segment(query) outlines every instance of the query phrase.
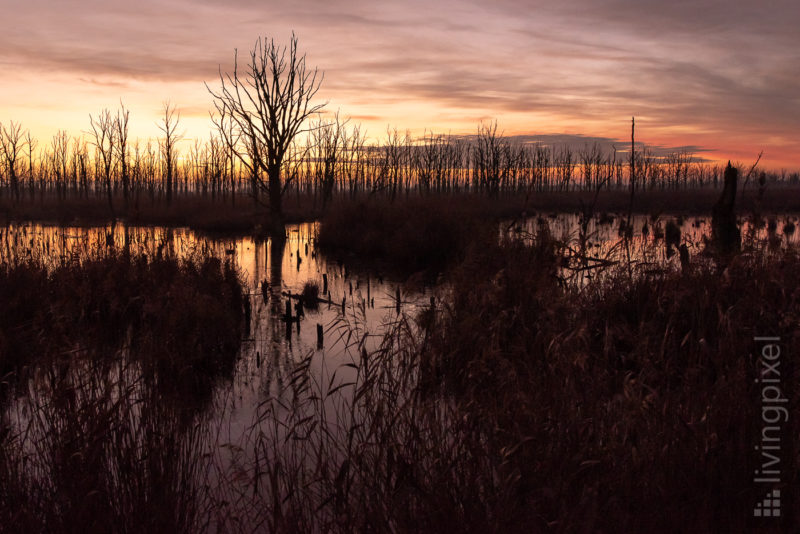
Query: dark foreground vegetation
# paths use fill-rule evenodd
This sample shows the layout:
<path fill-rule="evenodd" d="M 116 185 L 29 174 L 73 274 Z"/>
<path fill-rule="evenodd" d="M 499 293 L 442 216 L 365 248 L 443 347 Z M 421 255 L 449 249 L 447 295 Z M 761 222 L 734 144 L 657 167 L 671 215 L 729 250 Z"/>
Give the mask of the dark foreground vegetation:
<path fill-rule="evenodd" d="M 194 530 L 200 491 L 208 466 L 201 413 L 209 403 L 216 384 L 231 377 L 240 344 L 245 304 L 236 270 L 212 257 L 185 260 L 110 252 L 52 266 L 35 259 L 0 266 L 0 407 L 0 532 L 154 532 Z"/>
<path fill-rule="evenodd" d="M 110 211 L 107 201 L 99 198 L 75 198 L 64 200 L 52 195 L 45 195 L 32 201 L 12 202 L 8 199 L 0 199 L 0 225 L 12 222 L 38 222 L 63 226 L 96 226 L 122 221 L 133 226 L 188 227 L 196 231 L 212 234 L 245 235 L 266 233 L 270 219 L 268 210 L 256 203 L 246 194 L 237 195 L 235 202 L 225 203 L 217 202 L 198 194 L 187 194 L 171 201 L 169 205 L 164 202 L 136 202 L 124 208 L 121 195 L 114 195 L 115 203 L 120 206 Z M 299 197 L 285 204 L 285 222 L 289 223 L 313 220 L 321 215 L 319 208 L 314 207 L 312 198 Z"/>
<path fill-rule="evenodd" d="M 754 450 L 762 438 L 761 362 L 755 336 L 780 336 L 784 391 L 798 391 L 797 376 L 790 371 L 798 345 L 800 250 L 751 240 L 731 258 L 698 257 L 682 269 L 610 268 L 588 283 L 574 284 L 564 277 L 563 246 L 543 230 L 524 239 L 480 240 L 449 273 L 448 297 L 412 316 L 399 316 L 378 349 L 369 353 L 354 343 L 355 373 L 342 388 L 319 380 L 311 369 L 311 356 L 295 364 L 281 395 L 262 402 L 252 427 L 241 441 L 227 447 L 190 398 L 209 387 L 200 377 L 225 377 L 240 336 L 242 301 L 235 273 L 213 258 L 191 263 L 117 255 L 46 271 L 33 263 L 3 267 L 2 349 L 7 404 L 26 367 L 36 389 L 0 425 L 0 514 L 4 531 L 46 532 L 171 531 L 619 532 L 746 531 L 761 490 L 752 478 L 762 459 Z M 785 510 L 796 508 L 796 436 L 799 423 L 790 417 L 780 436 Z M 783 517 L 783 532 L 798 527 L 790 512 Z M 220 446 L 235 451 L 232 461 L 220 459 Z M 789 393 L 788 413 L 796 413 L 798 400 Z"/>
<path fill-rule="evenodd" d="M 0 266 L 0 370 L 3 374 L 16 372 L 77 353 L 102 358 L 122 350 L 130 357 L 145 358 L 158 366 L 169 365 L 173 375 L 161 378 L 168 383 L 183 373 L 188 380 L 203 375 L 212 375 L 231 364 L 212 360 L 235 355 L 239 343 L 244 301 L 237 274 L 232 266 L 212 257 L 181 261 L 170 258 L 120 253 L 113 250 L 108 253 L 98 253 L 93 257 L 64 262 L 50 269 L 42 261 L 33 259 Z"/>
<path fill-rule="evenodd" d="M 167 103 L 158 140 L 130 141 L 128 109 L 90 117 L 91 133 L 73 140 L 63 131 L 41 146 L 17 123 L 0 124 L 0 221 L 31 220 L 92 224 L 123 219 L 129 224 L 190 225 L 200 230 L 269 233 L 282 248 L 286 221 L 323 216 L 319 242 L 324 250 L 409 271 L 445 271 L 441 298 L 409 314 L 397 313 L 376 350 L 369 350 L 364 328 L 345 333 L 352 361 L 324 375 L 314 353 L 282 364 L 279 391 L 261 392 L 250 428 L 231 438 L 213 403 L 233 374 L 251 308 L 233 265 L 206 256 L 182 262 L 155 254 L 100 253 L 78 258 L 0 258 L 0 532 L 154 532 L 741 532 L 754 525 L 753 508 L 767 491 L 753 479 L 771 453 L 779 456 L 783 516 L 765 526 L 798 531 L 798 420 L 788 416 L 777 430 L 765 430 L 764 360 L 756 336 L 779 337 L 786 414 L 797 414 L 798 375 L 792 371 L 798 348 L 800 250 L 782 240 L 794 231 L 794 220 L 767 222 L 768 239 L 741 235 L 735 202 L 752 212 L 754 229 L 769 211 L 797 211 L 799 174 L 739 170 L 697 160 L 688 152 L 656 153 L 632 139 L 628 153 L 589 145 L 579 149 L 505 137 L 495 124 L 480 124 L 475 135 L 400 135 L 394 130 L 375 143 L 344 119 L 322 120 L 323 105 L 313 103 L 322 78 L 305 63 L 294 36 L 287 48 L 259 39 L 247 64 L 219 77 L 211 138 L 180 150 L 179 114 Z M 558 211 L 579 213 L 576 246 L 554 240 L 544 224 L 531 234 L 521 224 L 498 230 L 496 220 Z M 704 253 L 690 257 L 677 224 L 657 221 L 666 211 L 712 213 L 712 238 Z M 656 245 L 679 255 L 681 265 L 631 256 L 633 211 L 650 214 Z M 600 212 L 615 212 L 621 240 L 613 260 L 590 256 L 588 226 Z M 309 283 L 302 301 L 318 302 L 319 286 Z"/>
<path fill-rule="evenodd" d="M 240 490 L 236 510 L 247 509 L 247 523 L 262 521 L 268 531 L 411 532 L 743 532 L 753 525 L 752 508 L 765 490 L 752 480 L 763 459 L 755 448 L 763 437 L 761 377 L 764 363 L 756 336 L 780 337 L 783 389 L 797 392 L 797 376 L 790 371 L 797 348 L 800 298 L 794 281 L 800 273 L 800 251 L 752 241 L 734 258 L 700 257 L 682 269 L 613 268 L 587 284 L 571 285 L 563 276 L 562 246 L 543 231 L 533 239 L 480 243 L 450 275 L 450 297 L 412 318 L 399 318 L 377 351 L 369 353 L 354 345 L 358 372 L 347 394 L 307 376 L 310 359 L 300 363 L 288 386 L 291 402 L 261 406 L 259 423 L 268 426 L 281 408 L 290 410 L 275 438 L 260 433 L 251 443 L 253 467 L 264 471 L 252 479 L 252 492 Z M 784 502 L 782 523 L 763 523 L 777 531 L 796 530 L 798 518 L 790 512 L 798 506 L 796 442 L 798 422 L 789 417 L 779 435 Z M 789 394 L 788 413 L 796 413 L 798 400 Z"/>
<path fill-rule="evenodd" d="M 522 208 L 514 201 L 473 196 L 344 203 L 327 213 L 318 238 L 321 248 L 384 262 L 399 269 L 444 272 L 440 300 L 394 316 L 377 348 L 369 351 L 364 328 L 345 331 L 352 361 L 327 375 L 314 365 L 315 352 L 285 365 L 278 390 L 263 394 L 247 429 L 226 438 L 224 412 L 210 402 L 232 376 L 251 307 L 233 265 L 205 255 L 184 261 L 163 257 L 162 246 L 138 256 L 112 249 L 74 257 L 5 260 L 0 267 L 0 359 L 3 411 L 0 425 L 0 518 L 4 529 L 31 532 L 173 531 L 178 532 L 608 532 L 743 531 L 753 524 L 752 510 L 767 489 L 753 480 L 769 459 L 759 447 L 766 442 L 780 469 L 784 516 L 768 526 L 796 529 L 798 455 L 795 444 L 798 376 L 793 372 L 800 320 L 800 250 L 790 242 L 794 222 L 787 218 L 779 235 L 776 219 L 762 216 L 764 187 L 755 198 L 747 233 L 740 230 L 735 210 L 738 171 L 728 166 L 723 193 L 713 205 L 710 236 L 703 250 L 687 251 L 678 224 L 652 217 L 653 237 L 635 241 L 629 217 L 618 217 L 620 242 L 605 259 L 592 255 L 588 230 L 599 195 L 580 210 L 578 235 L 567 242 L 555 239 L 545 216 L 532 228 L 508 222 L 503 230 L 487 221 L 511 217 Z M 765 418 L 764 356 L 756 337 L 776 337 L 782 355 L 777 376 L 787 418 Z M 304 299 L 316 303 L 320 287 L 311 282 L 303 288 Z"/>
<path fill-rule="evenodd" d="M 322 219 L 317 239 L 317 243 L 323 251 L 351 262 L 361 262 L 403 275 L 420 271 L 437 274 L 463 256 L 470 244 L 491 240 L 496 232 L 496 220 L 516 217 L 524 211 L 524 199 L 514 198 L 493 201 L 482 197 L 465 195 L 458 197 L 413 198 L 400 201 L 378 200 L 342 203 L 329 210 Z"/>
<path fill-rule="evenodd" d="M 442 396 L 457 405 L 468 444 L 485 453 L 492 467 L 462 488 L 490 486 L 499 478 L 496 502 L 465 493 L 460 499 L 476 499 L 484 508 L 462 502 L 464 509 L 482 510 L 473 516 L 459 516 L 457 504 L 430 526 L 436 531 L 458 516 L 465 531 L 744 532 L 761 489 L 753 482 L 753 473 L 762 467 L 754 450 L 762 435 L 761 366 L 755 336 L 780 336 L 786 366 L 792 366 L 798 343 L 800 300 L 793 281 L 800 273 L 800 254 L 797 249 L 774 252 L 750 251 L 735 258 L 723 270 L 713 262 L 632 277 L 623 268 L 583 288 L 564 289 L 558 275 L 559 256 L 546 236 L 531 247 L 512 242 L 478 251 L 453 274 L 453 296 L 427 319 L 427 333 L 420 348 L 424 395 Z M 796 485 L 798 463 L 790 438 L 781 444 L 786 488 Z M 785 391 L 797 391 L 797 376 L 782 374 Z M 798 423 L 791 419 L 781 438 L 797 435 Z M 798 496 L 787 492 L 787 510 L 797 508 Z M 786 409 L 796 414 L 798 399 L 792 398 Z M 508 525 L 497 524 L 500 517 L 508 518 Z M 786 520 L 797 528 L 796 516 Z"/>

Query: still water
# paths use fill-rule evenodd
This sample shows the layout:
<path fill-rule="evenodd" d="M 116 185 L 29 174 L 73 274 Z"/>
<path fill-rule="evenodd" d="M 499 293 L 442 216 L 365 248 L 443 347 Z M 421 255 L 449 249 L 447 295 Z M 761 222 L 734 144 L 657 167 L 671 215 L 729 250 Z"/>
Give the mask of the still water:
<path fill-rule="evenodd" d="M 235 263 L 250 299 L 250 324 L 245 335 L 232 382 L 219 385 L 211 416 L 225 426 L 232 441 L 251 424 L 257 406 L 266 399 L 281 394 L 288 378 L 299 362 L 310 361 L 309 374 L 328 389 L 351 379 L 354 370 L 347 366 L 365 350 L 371 353 L 380 343 L 387 326 L 395 322 L 401 314 L 412 314 L 434 294 L 434 290 L 420 285 L 410 286 L 385 277 L 380 272 L 352 269 L 346 263 L 326 258 L 316 248 L 317 222 L 287 226 L 287 236 L 281 247 L 271 240 L 251 237 L 222 238 L 204 236 L 185 228 L 125 227 L 121 224 L 103 227 L 56 227 L 30 223 L 0 228 L 0 252 L 8 259 L 41 258 L 46 264 L 55 265 L 62 261 L 75 261 L 111 247 L 149 255 L 168 254 L 183 258 L 212 253 Z M 298 296 L 307 282 L 315 283 L 319 289 L 319 305 L 315 308 L 304 308 L 298 321 Z M 285 321 L 287 303 L 291 306 L 293 322 Z"/>
<path fill-rule="evenodd" d="M 353 379 L 353 361 L 379 346 L 387 329 L 405 315 L 412 316 L 441 297 L 446 288 L 405 283 L 385 277 L 382 273 L 353 267 L 358 258 L 342 262 L 327 258 L 316 247 L 317 222 L 289 225 L 284 243 L 250 237 L 224 238 L 204 236 L 187 229 L 113 226 L 84 228 L 19 224 L 0 229 L 0 251 L 6 259 L 40 258 L 54 265 L 65 260 L 79 260 L 95 251 L 113 247 L 150 255 L 167 253 L 182 257 L 211 253 L 234 262 L 249 295 L 251 311 L 249 328 L 243 341 L 233 380 L 218 387 L 209 417 L 226 427 L 226 440 L 234 441 L 252 424 L 258 404 L 283 393 L 286 383 L 299 361 L 309 362 L 308 373 L 323 391 Z M 501 224 L 501 232 L 525 238 L 545 229 L 569 249 L 598 260 L 612 262 L 625 260 L 627 254 L 640 265 L 678 264 L 677 254 L 668 251 L 664 238 L 665 225 L 671 223 L 680 230 L 680 242 L 686 245 L 692 257 L 700 256 L 710 233 L 710 218 L 634 216 L 629 251 L 621 248 L 620 218 L 596 217 L 581 225 L 581 219 L 573 213 L 555 216 L 542 216 Z M 778 215 L 772 228 L 768 224 L 757 228 L 743 220 L 740 226 L 743 236 L 771 237 L 775 243 L 798 243 L 798 233 L 790 231 L 797 219 L 786 215 Z M 287 302 L 297 317 L 296 298 L 308 281 L 317 284 L 321 301 L 316 309 L 305 308 L 299 320 L 285 321 Z"/>

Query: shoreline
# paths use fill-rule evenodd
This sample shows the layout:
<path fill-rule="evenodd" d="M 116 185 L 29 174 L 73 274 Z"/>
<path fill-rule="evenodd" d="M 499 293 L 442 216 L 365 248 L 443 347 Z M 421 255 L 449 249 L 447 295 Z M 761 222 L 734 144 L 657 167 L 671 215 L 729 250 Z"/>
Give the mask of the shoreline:
<path fill-rule="evenodd" d="M 42 197 L 37 195 L 35 199 L 27 198 L 17 203 L 6 197 L 0 199 L 0 225 L 6 226 L 14 222 L 33 222 L 63 226 L 90 227 L 122 222 L 138 226 L 186 227 L 201 233 L 225 235 L 262 234 L 269 223 L 268 211 L 262 206 L 255 205 L 250 196 L 238 195 L 235 204 L 193 194 L 178 198 L 169 206 L 162 200 L 142 199 L 125 210 L 121 196 L 116 198 L 114 211 L 109 210 L 107 198 L 74 198 L 60 201 L 53 194 Z M 591 191 L 560 191 L 505 195 L 493 200 L 477 194 L 463 193 L 424 196 L 404 195 L 392 202 L 387 199 L 363 197 L 336 199 L 324 212 L 312 196 L 289 197 L 285 199 L 285 223 L 321 221 L 341 210 L 348 210 L 354 206 L 376 204 L 431 209 L 442 207 L 459 207 L 473 219 L 501 219 L 548 214 L 578 213 L 586 209 L 595 214 L 612 214 L 627 213 L 630 200 L 630 192 L 623 190 L 605 190 L 596 195 Z M 710 215 L 721 190 L 708 188 L 671 191 L 658 190 L 637 192 L 631 213 L 653 215 Z M 741 216 L 758 211 L 761 215 L 779 214 L 800 214 L 800 186 L 787 185 L 767 189 L 758 205 L 758 192 L 754 187 L 738 193 L 737 211 Z"/>

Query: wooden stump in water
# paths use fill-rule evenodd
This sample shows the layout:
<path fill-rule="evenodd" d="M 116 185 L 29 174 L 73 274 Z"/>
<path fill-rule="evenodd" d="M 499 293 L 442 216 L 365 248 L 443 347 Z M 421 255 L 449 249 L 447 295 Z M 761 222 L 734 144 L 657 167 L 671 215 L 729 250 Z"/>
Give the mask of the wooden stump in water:
<path fill-rule="evenodd" d="M 675 221 L 671 220 L 667 222 L 665 229 L 665 238 L 666 254 L 669 259 L 674 253 L 673 248 L 678 248 L 681 240 L 681 231 L 679 226 Z"/>
<path fill-rule="evenodd" d="M 244 314 L 245 332 L 248 337 L 250 335 L 251 327 L 251 320 L 252 312 L 250 298 L 250 293 L 244 293 L 243 298 Z"/>
<path fill-rule="evenodd" d="M 268 302 L 269 292 L 269 283 L 267 279 L 263 279 L 261 283 L 261 290 L 263 299 L 265 304 Z"/>
<path fill-rule="evenodd" d="M 328 278 L 326 273 L 323 273 L 323 292 L 322 290 L 323 295 L 329 294 L 328 293 Z"/>
<path fill-rule="evenodd" d="M 324 344 L 324 339 L 323 328 L 321 324 L 317 323 L 316 325 L 317 339 L 317 348 L 321 350 L 323 348 Z"/>
<path fill-rule="evenodd" d="M 741 235 L 736 223 L 735 203 L 737 190 L 738 170 L 728 162 L 724 175 L 724 186 L 722 194 L 713 209 L 712 222 L 712 243 L 715 251 L 723 255 L 727 255 L 740 251 L 741 241 Z"/>
<path fill-rule="evenodd" d="M 682 244 L 678 247 L 680 260 L 682 270 L 685 271 L 690 267 L 690 258 L 688 248 L 686 244 Z"/>

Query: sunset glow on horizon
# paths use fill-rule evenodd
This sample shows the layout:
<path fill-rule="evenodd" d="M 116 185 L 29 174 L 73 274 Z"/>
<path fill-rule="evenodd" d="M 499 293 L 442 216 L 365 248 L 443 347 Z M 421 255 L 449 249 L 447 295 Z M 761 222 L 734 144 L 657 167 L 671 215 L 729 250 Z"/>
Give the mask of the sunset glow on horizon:
<path fill-rule="evenodd" d="M 327 112 L 339 111 L 379 143 L 389 127 L 421 136 L 425 131 L 473 135 L 481 122 L 495 121 L 506 135 L 554 136 L 577 143 L 600 141 L 625 149 L 630 140 L 630 117 L 636 117 L 636 140 L 653 146 L 687 150 L 704 159 L 752 164 L 763 150 L 762 167 L 800 169 L 800 64 L 797 3 L 781 0 L 760 7 L 744 2 L 671 2 L 620 0 L 602 3 L 580 0 L 555 4 L 505 0 L 488 4 L 477 2 L 303 2 L 300 6 L 289 2 L 238 0 L 221 5 L 210 1 L 145 0 L 134 6 L 118 0 L 3 2 L 6 30 L 0 36 L 0 61 L 4 74 L 0 86 L 0 122 L 17 121 L 44 145 L 61 128 L 73 136 L 89 130 L 89 115 L 119 108 L 121 101 L 131 112 L 131 137 L 143 139 L 159 137 L 158 121 L 167 100 L 179 107 L 184 137 L 206 139 L 211 131 L 212 99 L 204 84 L 219 85 L 218 70 L 231 71 L 236 47 L 242 64 L 258 36 L 268 36 L 285 45 L 294 31 L 309 65 L 325 73 L 318 100 L 328 102 Z"/>

